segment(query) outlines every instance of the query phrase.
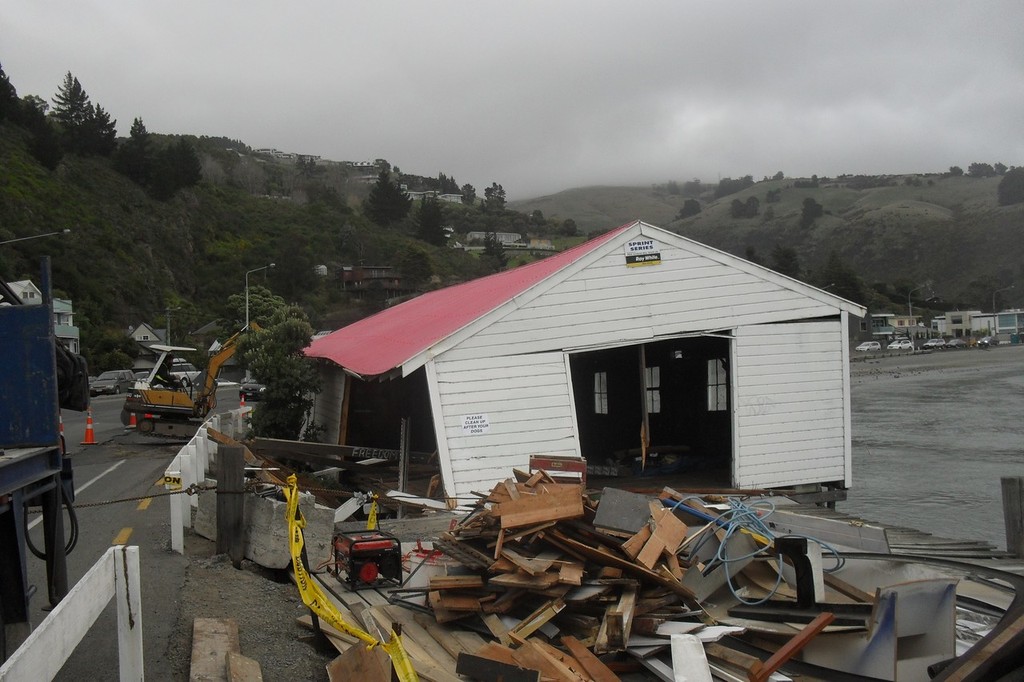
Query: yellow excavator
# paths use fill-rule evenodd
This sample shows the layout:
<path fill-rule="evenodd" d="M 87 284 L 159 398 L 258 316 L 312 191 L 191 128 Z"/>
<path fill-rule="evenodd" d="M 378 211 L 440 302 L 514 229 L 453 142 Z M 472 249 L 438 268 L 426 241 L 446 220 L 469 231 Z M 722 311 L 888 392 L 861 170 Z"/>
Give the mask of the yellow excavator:
<path fill-rule="evenodd" d="M 216 405 L 217 379 L 224 364 L 235 354 L 239 340 L 246 329 L 233 334 L 210 359 L 206 368 L 195 377 L 174 370 L 175 355 L 196 349 L 182 346 L 152 345 L 152 349 L 160 352 L 159 358 L 147 377 L 139 381 L 128 392 L 121 415 L 121 422 L 126 426 L 130 425 L 134 415 L 137 431 L 146 435 L 173 437 L 190 437 Z M 258 325 L 250 324 L 250 329 L 259 330 Z"/>

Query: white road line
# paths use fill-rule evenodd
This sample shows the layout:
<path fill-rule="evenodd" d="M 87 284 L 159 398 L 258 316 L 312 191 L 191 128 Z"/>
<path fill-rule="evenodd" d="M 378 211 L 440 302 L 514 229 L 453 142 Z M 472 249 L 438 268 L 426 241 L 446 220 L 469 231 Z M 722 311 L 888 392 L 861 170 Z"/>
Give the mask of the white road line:
<path fill-rule="evenodd" d="M 76 495 L 83 491 L 100 479 L 113 471 L 120 466 L 125 463 L 126 460 L 121 460 L 93 478 L 81 486 L 75 488 Z M 42 521 L 42 514 L 28 524 L 27 529 L 33 529 L 36 525 Z"/>

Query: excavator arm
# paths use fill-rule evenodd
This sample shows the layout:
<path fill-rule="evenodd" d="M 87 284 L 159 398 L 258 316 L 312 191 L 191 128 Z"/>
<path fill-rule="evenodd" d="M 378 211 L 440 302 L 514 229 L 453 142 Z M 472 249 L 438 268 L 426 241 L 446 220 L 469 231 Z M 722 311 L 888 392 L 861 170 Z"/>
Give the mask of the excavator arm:
<path fill-rule="evenodd" d="M 228 338 L 217 352 L 210 357 L 206 370 L 202 377 L 203 381 L 198 391 L 194 397 L 195 416 L 201 418 L 206 416 L 216 405 L 217 380 L 223 366 L 236 352 L 237 346 L 247 329 L 243 329 Z M 261 328 L 253 322 L 248 328 L 258 332 Z"/>

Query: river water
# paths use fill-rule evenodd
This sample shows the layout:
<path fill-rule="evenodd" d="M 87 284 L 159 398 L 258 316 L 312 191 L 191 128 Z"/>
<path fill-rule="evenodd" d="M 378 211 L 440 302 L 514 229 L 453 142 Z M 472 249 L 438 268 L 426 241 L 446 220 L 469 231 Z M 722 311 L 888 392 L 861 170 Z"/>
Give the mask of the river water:
<path fill-rule="evenodd" d="M 947 538 L 985 540 L 1000 548 L 1006 547 L 999 478 L 1024 475 L 1024 345 L 1003 345 L 989 350 L 976 349 L 939 351 L 928 354 L 893 356 L 852 362 L 851 370 L 853 481 L 847 501 L 838 504 L 838 510 L 874 521 L 914 528 Z"/>

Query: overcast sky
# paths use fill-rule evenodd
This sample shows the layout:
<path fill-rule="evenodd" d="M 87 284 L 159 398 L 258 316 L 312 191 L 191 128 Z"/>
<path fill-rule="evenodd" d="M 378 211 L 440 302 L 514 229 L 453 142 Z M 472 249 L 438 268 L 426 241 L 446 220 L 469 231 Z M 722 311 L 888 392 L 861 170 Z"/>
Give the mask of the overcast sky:
<path fill-rule="evenodd" d="M 250 145 L 355 162 L 384 158 L 404 171 L 427 176 L 442 172 L 481 190 L 498 181 L 512 200 L 593 184 L 637 185 L 695 178 L 715 182 L 721 177 L 863 173 L 937 172 L 978 161 L 1024 166 L 1024 4 L 1021 0 L 789 2 L 781 0 L 653 0 L 636 3 L 563 0 L 384 1 L 376 2 L 249 0 L 4 0 L 0 5 L 0 63 L 20 95 L 36 94 L 50 102 L 69 70 L 90 96 L 116 119 L 121 136 L 139 116 L 150 132 L 226 136 Z"/>

